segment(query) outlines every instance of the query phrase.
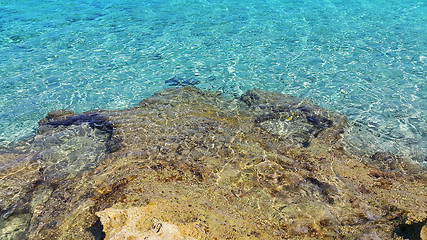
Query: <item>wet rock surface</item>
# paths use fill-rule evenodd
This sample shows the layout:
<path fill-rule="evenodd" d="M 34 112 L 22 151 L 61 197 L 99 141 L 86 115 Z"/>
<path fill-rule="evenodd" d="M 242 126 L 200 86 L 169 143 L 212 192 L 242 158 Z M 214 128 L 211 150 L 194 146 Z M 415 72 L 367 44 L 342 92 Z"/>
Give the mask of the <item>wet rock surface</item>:
<path fill-rule="evenodd" d="M 45 179 L 62 178 L 70 175 L 72 177 L 84 170 L 93 167 L 104 155 L 107 152 L 109 143 L 112 137 L 113 126 L 98 113 L 88 113 L 86 114 L 77 114 L 48 119 L 45 124 L 41 124 L 37 130 L 37 134 L 34 138 L 31 144 L 31 151 L 35 153 L 33 160 L 39 162 L 43 167 L 41 170 Z"/>
<path fill-rule="evenodd" d="M 310 101 L 276 93 L 254 89 L 233 100 L 226 100 L 219 93 L 202 91 L 191 86 L 163 90 L 144 100 L 135 108 L 118 111 L 100 111 L 77 114 L 63 110 L 53 112 L 41 121 L 35 137 L 20 147 L 0 152 L 0 175 L 1 239 L 114 239 L 115 234 L 121 232 L 120 239 L 133 239 L 136 235 L 157 238 L 161 232 L 174 239 L 400 239 L 409 238 L 398 228 L 425 222 L 427 217 L 426 171 L 389 154 L 381 153 L 363 159 L 356 157 L 345 151 L 340 141 L 340 135 L 346 127 L 346 118 L 341 114 L 322 109 Z"/>
<path fill-rule="evenodd" d="M 344 127 L 346 126 L 347 120 L 345 116 L 341 114 L 323 109 L 316 105 L 312 101 L 305 99 L 301 99 L 287 95 L 265 91 L 258 89 L 254 89 L 247 92 L 240 97 L 240 100 L 249 106 L 251 112 L 256 116 L 255 123 L 260 127 L 270 133 L 275 135 L 288 142 L 289 146 L 297 147 L 298 146 L 308 147 L 312 139 L 320 137 L 326 140 L 337 140 L 340 134 L 344 132 Z M 330 132 L 328 134 L 322 133 L 324 131 Z"/>

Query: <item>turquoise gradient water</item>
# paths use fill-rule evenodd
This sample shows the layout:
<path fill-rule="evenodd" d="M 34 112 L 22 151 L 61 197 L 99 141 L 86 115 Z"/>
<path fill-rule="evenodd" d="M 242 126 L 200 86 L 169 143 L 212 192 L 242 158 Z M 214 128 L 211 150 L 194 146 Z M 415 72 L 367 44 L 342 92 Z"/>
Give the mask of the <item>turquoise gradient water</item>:
<path fill-rule="evenodd" d="M 236 96 L 254 87 L 310 98 L 323 107 L 345 113 L 350 119 L 351 127 L 344 138 L 351 150 L 362 152 L 388 151 L 418 161 L 427 161 L 427 23 L 427 2 L 423 0 L 347 0 L 270 1 L 256 0 L 241 1 L 233 0 L 149 0 L 145 1 L 101 0 L 42 1 L 28 0 L 7 1 L 0 0 L 0 145 L 7 146 L 33 133 L 38 121 L 51 111 L 64 108 L 79 112 L 94 109 L 118 109 L 134 106 L 142 99 L 172 84 L 167 80 L 175 77 L 185 84 L 194 84 L 201 89 L 222 91 L 225 95 Z"/>

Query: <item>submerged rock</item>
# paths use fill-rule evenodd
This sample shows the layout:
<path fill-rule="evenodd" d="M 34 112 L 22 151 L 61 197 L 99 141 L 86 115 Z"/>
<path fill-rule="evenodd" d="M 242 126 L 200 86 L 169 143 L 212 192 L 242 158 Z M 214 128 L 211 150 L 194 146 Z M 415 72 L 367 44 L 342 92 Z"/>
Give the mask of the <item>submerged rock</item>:
<path fill-rule="evenodd" d="M 32 198 L 32 193 L 37 186 L 42 180 L 39 172 L 40 166 L 30 161 L 32 155 L 30 154 L 17 151 L 17 152 L 0 153 L 0 235 L 0 239 L 10 240 L 21 239 L 25 239 L 31 218 L 31 207 L 30 202 Z"/>
<path fill-rule="evenodd" d="M 314 104 L 312 101 L 278 93 L 274 93 L 258 89 L 253 89 L 240 96 L 240 100 L 245 103 L 250 107 L 250 111 L 256 116 L 255 123 L 262 128 L 270 133 L 275 135 L 288 142 L 289 146 L 299 146 L 308 147 L 313 138 L 323 138 L 331 141 L 338 140 L 343 132 L 347 122 L 345 115 L 338 113 L 325 110 Z"/>
<path fill-rule="evenodd" d="M 39 122 L 39 127 L 37 130 L 37 134 L 34 138 L 31 144 L 31 151 L 35 153 L 33 159 L 39 162 L 42 166 L 43 175 L 45 179 L 55 179 L 65 177 L 69 175 L 74 176 L 87 169 L 96 166 L 97 162 L 104 157 L 107 152 L 111 151 L 113 130 L 112 124 L 103 116 L 98 112 L 92 112 L 80 114 L 74 114 L 73 112 L 65 110 L 60 110 L 48 114 L 44 119 Z"/>
<path fill-rule="evenodd" d="M 127 238 L 144 236 L 154 239 L 162 237 L 186 239 L 400 239 L 395 230 L 404 223 L 409 225 L 427 221 L 426 170 L 412 171 L 396 166 L 402 166 L 399 159 L 383 154 L 361 159 L 344 150 L 339 138 L 346 126 L 346 119 L 344 115 L 322 109 L 308 100 L 260 90 L 252 90 L 233 100 L 224 99 L 219 93 L 203 91 L 192 87 L 183 87 L 163 90 L 144 100 L 135 108 L 113 111 L 97 111 L 80 114 L 64 111 L 49 114 L 41 123 L 36 136 L 18 149 L 0 152 L 0 185 L 0 203 L 4 223 L 1 238 L 6 238 L 17 222 L 29 230 L 23 233 L 27 239 L 101 239 L 103 230 L 107 239 Z"/>
<path fill-rule="evenodd" d="M 164 82 L 170 86 L 192 86 L 196 85 L 200 83 L 200 80 L 196 78 L 198 77 L 187 75 L 182 75 L 178 76 L 173 76 Z"/>

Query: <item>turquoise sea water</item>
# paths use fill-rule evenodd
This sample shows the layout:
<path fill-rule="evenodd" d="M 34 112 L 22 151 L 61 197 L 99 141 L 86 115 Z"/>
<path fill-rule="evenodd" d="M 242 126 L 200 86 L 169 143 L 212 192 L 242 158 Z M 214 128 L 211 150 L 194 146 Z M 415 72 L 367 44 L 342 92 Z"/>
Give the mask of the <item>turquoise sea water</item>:
<path fill-rule="evenodd" d="M 427 0 L 347 0 L 270 1 L 254 0 L 245 1 L 229 0 L 151 0 L 147 1 L 99 0 L 44 1 L 26 0 L 7 1 L 0 0 L 0 146 L 6 146 L 34 133 L 38 121 L 51 111 L 64 108 L 79 112 L 95 109 L 118 109 L 134 106 L 142 99 L 166 87 L 178 85 L 193 85 L 205 90 L 218 90 L 231 97 L 237 96 L 254 87 L 312 99 L 316 103 L 328 109 L 342 112 L 349 117 L 351 126 L 345 137 L 349 149 L 360 152 L 386 151 L 427 163 Z"/>

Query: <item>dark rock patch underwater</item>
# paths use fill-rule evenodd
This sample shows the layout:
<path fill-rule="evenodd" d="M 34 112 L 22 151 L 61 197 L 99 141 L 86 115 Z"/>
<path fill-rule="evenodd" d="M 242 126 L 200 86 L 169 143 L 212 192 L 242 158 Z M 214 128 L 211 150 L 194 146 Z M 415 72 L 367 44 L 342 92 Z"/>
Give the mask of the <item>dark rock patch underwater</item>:
<path fill-rule="evenodd" d="M 305 99 L 254 89 L 233 100 L 226 100 L 219 93 L 203 91 L 192 87 L 183 87 L 163 90 L 144 100 L 137 107 L 118 111 L 95 111 L 79 114 L 64 110 L 52 112 L 39 122 L 37 133 L 33 138 L 12 149 L 0 151 L 0 191 L 0 239 L 151 239 L 161 235 L 177 239 L 398 239 L 408 235 L 405 229 L 421 229 L 427 218 L 426 170 L 386 153 L 380 153 L 364 158 L 356 157 L 344 149 L 340 139 L 347 125 L 345 115 L 325 110 Z"/>

